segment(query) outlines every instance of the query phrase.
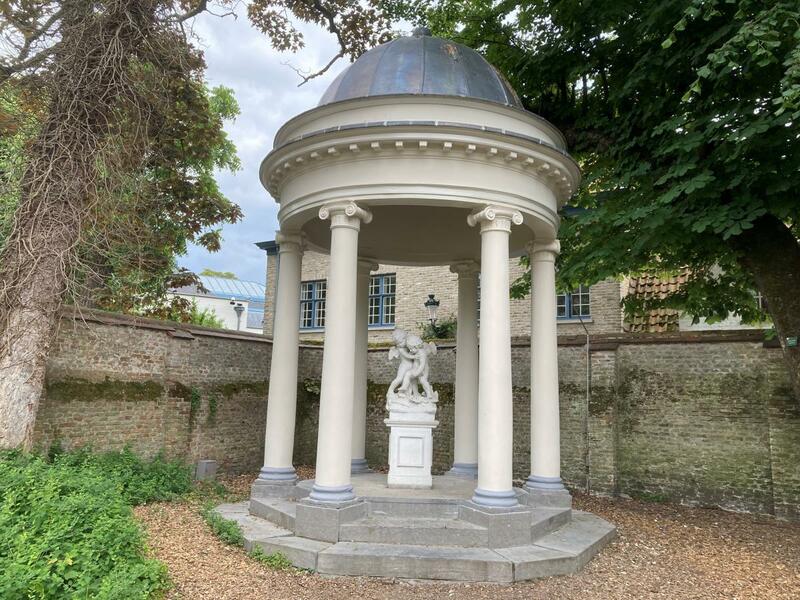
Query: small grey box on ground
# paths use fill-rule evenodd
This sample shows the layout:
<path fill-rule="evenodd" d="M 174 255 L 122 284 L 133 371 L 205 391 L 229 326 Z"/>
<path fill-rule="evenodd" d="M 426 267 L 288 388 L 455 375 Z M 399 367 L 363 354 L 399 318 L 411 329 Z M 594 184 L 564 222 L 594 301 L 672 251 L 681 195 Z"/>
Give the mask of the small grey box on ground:
<path fill-rule="evenodd" d="M 214 480 L 216 477 L 217 468 L 218 466 L 217 461 L 213 460 L 204 459 L 198 461 L 196 465 L 195 475 L 195 479 L 199 481 Z"/>

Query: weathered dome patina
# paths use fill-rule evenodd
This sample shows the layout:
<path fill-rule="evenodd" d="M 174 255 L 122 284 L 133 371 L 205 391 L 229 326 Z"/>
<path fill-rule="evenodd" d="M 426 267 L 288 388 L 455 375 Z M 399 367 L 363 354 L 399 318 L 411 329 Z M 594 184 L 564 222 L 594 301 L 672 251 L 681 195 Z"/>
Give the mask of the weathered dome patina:
<path fill-rule="evenodd" d="M 444 39 L 431 36 L 427 28 L 417 28 L 411 36 L 398 38 L 371 49 L 360 57 L 334 80 L 321 98 L 319 106 L 350 99 L 391 95 L 438 95 L 480 99 L 518 108 L 522 108 L 521 102 L 511 86 L 499 72 L 478 53 L 469 47 Z"/>

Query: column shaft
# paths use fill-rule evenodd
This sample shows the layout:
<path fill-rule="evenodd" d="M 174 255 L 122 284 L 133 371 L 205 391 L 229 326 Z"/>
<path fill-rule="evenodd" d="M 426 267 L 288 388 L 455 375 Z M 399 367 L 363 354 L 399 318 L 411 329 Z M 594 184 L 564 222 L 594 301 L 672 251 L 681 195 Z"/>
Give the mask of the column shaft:
<path fill-rule="evenodd" d="M 512 486 L 513 435 L 513 407 L 511 373 L 510 314 L 509 285 L 509 241 L 512 222 L 518 224 L 523 221 L 520 213 L 496 207 L 488 207 L 468 219 L 469 224 L 481 223 L 481 317 L 479 359 L 478 442 L 478 484 L 472 501 L 487 506 L 508 507 L 514 506 L 518 503 Z"/>
<path fill-rule="evenodd" d="M 479 377 L 478 322 L 478 265 L 472 261 L 451 265 L 451 271 L 458 274 L 458 300 L 456 352 L 454 463 L 448 474 L 469 477 L 477 477 L 478 457 L 478 399 Z"/>
<path fill-rule="evenodd" d="M 358 237 L 361 220 L 368 222 L 372 215 L 352 203 L 338 203 L 320 210 L 320 218 L 331 218 L 330 264 L 327 285 L 325 334 L 322 372 L 315 484 L 309 497 L 313 500 L 324 502 L 343 502 L 354 499 L 350 477 L 354 394 L 355 388 L 356 320 L 356 295 L 358 248 Z"/>
<path fill-rule="evenodd" d="M 557 239 L 546 242 L 533 244 L 530 252 L 532 291 L 531 326 L 531 472 L 526 487 L 542 490 L 564 490 L 560 477 L 560 437 L 556 307 L 555 260 L 560 248 Z"/>
<path fill-rule="evenodd" d="M 371 261 L 359 260 L 357 276 L 355 368 L 355 385 L 353 412 L 351 473 L 361 473 L 369 471 L 365 455 L 366 447 L 367 378 L 368 344 L 368 314 L 370 271 L 376 269 L 377 265 Z"/>
<path fill-rule="evenodd" d="M 279 233 L 275 236 L 279 246 L 279 259 L 280 263 L 276 295 L 272 356 L 270 370 L 266 427 L 264 464 L 258 480 L 292 482 L 297 478 L 292 464 L 296 413 L 299 344 L 299 321 L 302 250 L 300 234 Z"/>

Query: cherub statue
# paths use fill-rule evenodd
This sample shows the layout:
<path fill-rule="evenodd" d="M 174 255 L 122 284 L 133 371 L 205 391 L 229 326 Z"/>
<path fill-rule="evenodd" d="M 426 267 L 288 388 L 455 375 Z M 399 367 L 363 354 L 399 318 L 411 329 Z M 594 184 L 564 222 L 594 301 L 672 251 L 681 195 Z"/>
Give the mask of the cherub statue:
<path fill-rule="evenodd" d="M 408 333 L 401 329 L 395 329 L 392 336 L 395 346 L 389 349 L 388 360 L 392 360 L 399 357 L 400 361 L 397 374 L 393 381 L 389 385 L 387 396 L 396 395 L 398 386 L 404 381 L 407 372 L 412 369 L 414 356 L 408 351 L 407 344 Z"/>
<path fill-rule="evenodd" d="M 406 339 L 406 347 L 409 354 L 413 357 L 411 369 L 407 370 L 405 374 L 401 385 L 399 389 L 414 396 L 419 396 L 418 384 L 422 386 L 424 395 L 429 401 L 436 402 L 432 387 L 428 379 L 429 375 L 429 355 L 436 353 L 436 347 L 434 343 L 424 343 L 420 337 L 415 335 L 408 335 Z"/>
<path fill-rule="evenodd" d="M 393 334 L 394 347 L 389 350 L 389 359 L 400 358 L 397 375 L 390 384 L 387 393 L 387 410 L 397 409 L 401 407 L 415 409 L 421 405 L 429 405 L 437 402 L 439 396 L 433 390 L 428 378 L 429 374 L 429 355 L 436 352 L 436 346 L 432 343 L 424 343 L 419 336 L 397 329 Z M 419 389 L 421 384 L 424 394 L 420 394 Z"/>

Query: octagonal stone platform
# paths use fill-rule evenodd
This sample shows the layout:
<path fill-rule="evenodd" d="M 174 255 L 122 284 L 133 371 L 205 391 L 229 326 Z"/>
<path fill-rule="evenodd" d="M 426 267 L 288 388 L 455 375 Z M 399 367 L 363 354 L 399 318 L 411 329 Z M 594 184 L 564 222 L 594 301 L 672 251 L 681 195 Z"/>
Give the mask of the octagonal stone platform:
<path fill-rule="evenodd" d="M 306 499 L 313 481 L 302 481 L 291 489 L 288 497 L 263 496 L 235 504 L 223 504 L 215 509 L 222 517 L 235 521 L 242 527 L 248 552 L 258 545 L 266 553 L 281 552 L 297 567 L 313 570 L 322 574 L 395 578 L 509 583 L 549 576 L 575 573 L 615 537 L 616 531 L 613 525 L 591 514 L 564 507 L 536 506 L 536 501 L 523 490 L 518 490 L 520 506 L 512 510 L 493 511 L 470 503 L 475 481 L 451 476 L 436 476 L 431 490 L 407 490 L 388 488 L 384 474 L 370 473 L 352 476 L 358 500 L 335 509 Z"/>

